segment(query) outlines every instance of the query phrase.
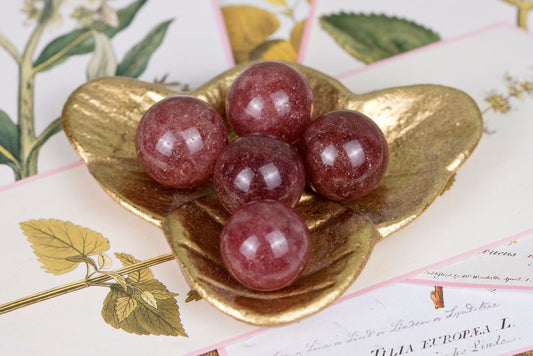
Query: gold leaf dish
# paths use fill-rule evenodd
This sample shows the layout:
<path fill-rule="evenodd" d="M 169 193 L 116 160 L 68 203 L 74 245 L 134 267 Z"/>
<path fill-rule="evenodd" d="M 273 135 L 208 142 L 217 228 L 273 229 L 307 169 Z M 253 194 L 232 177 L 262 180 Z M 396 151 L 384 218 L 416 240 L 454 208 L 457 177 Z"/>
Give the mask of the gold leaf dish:
<path fill-rule="evenodd" d="M 312 233 L 312 251 L 310 261 L 303 275 L 291 286 L 272 292 L 258 292 L 247 289 L 234 280 L 222 266 L 218 240 L 223 225 L 229 216 L 217 199 L 211 182 L 195 189 L 179 190 L 163 187 L 148 177 L 137 162 L 134 141 L 136 127 L 144 112 L 153 104 L 166 97 L 179 94 L 160 86 L 131 79 L 115 77 L 101 79 L 84 84 L 70 96 L 63 109 L 62 120 L 64 131 L 94 177 L 111 197 L 128 210 L 161 228 L 187 281 L 207 302 L 236 319 L 256 325 L 275 326 L 295 321 L 315 313 L 335 301 L 351 285 L 365 265 L 375 244 L 418 217 L 443 191 L 459 167 L 470 155 L 481 137 L 483 126 L 481 114 L 475 102 L 462 91 L 438 85 L 417 85 L 393 88 L 355 95 L 333 78 L 304 66 L 288 62 L 308 79 L 314 94 L 313 118 L 330 110 L 345 108 L 360 111 L 374 119 L 387 137 L 390 153 L 388 170 L 378 188 L 368 196 L 353 202 L 340 203 L 327 200 L 307 190 L 295 209 L 304 217 Z M 236 75 L 251 64 L 231 68 L 189 94 L 204 100 L 224 116 L 226 92 Z"/>

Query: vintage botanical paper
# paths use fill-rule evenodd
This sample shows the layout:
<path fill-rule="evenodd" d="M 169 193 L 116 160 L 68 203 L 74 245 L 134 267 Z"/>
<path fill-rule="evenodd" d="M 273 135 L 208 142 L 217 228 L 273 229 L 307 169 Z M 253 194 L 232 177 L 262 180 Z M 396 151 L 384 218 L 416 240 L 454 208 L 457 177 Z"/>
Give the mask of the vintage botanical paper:
<path fill-rule="evenodd" d="M 203 0 L 192 3 L 168 1 L 122 0 L 108 1 L 18 0 L 2 3 L 0 15 L 0 72 L 3 78 L 0 89 L 0 186 L 4 184 L 69 164 L 78 160 L 62 134 L 59 118 L 63 104 L 70 93 L 85 81 L 104 76 L 116 75 L 136 78 L 181 89 L 198 86 L 234 63 L 225 47 L 226 38 L 217 1 Z"/>
<path fill-rule="evenodd" d="M 8 354 L 77 354 L 135 354 L 148 353 L 155 348 L 164 353 L 187 354 L 248 332 L 254 328 L 230 318 L 203 301 L 191 299 L 190 288 L 184 280 L 161 230 L 125 210 L 105 194 L 83 165 L 77 164 L 54 174 L 40 176 L 31 181 L 23 181 L 0 191 L 0 201 L 11 208 L 2 211 L 2 232 L 4 248 L 0 250 L 1 271 L 0 278 L 4 282 L 0 288 L 0 322 L 2 351 Z M 27 196 L 31 205 L 18 204 L 22 195 Z M 46 291 L 53 294 L 48 300 L 42 294 Z M 86 345 L 88 337 L 93 341 L 90 346 Z M 34 301 L 35 294 L 42 296 Z M 56 350 L 57 345 L 61 345 L 61 350 Z"/>
<path fill-rule="evenodd" d="M 8 236 L 0 259 L 4 265 L 2 277 L 6 282 L 1 293 L 4 304 L 51 288 L 82 280 L 95 262 L 98 270 L 114 272 L 123 267 L 125 261 L 146 261 L 169 254 L 169 250 L 161 231 L 118 206 L 104 193 L 82 165 L 76 165 L 57 173 L 19 182 L 2 190 L 0 199 L 11 208 L 3 210 L 2 224 L 4 236 Z M 528 114 L 531 103 L 524 92 L 524 101 L 513 102 L 515 108 L 506 117 L 490 109 L 484 114 L 490 133 L 485 134 L 474 154 L 459 171 L 453 184 L 421 217 L 407 227 L 378 243 L 363 273 L 351 289 L 357 293 L 403 278 L 408 274 L 432 264 L 498 241 L 531 228 L 531 205 L 523 198 L 532 195 L 527 192 L 532 174 L 526 162 L 531 162 L 531 142 L 522 138 L 530 133 Z M 123 299 L 126 295 L 113 295 L 116 320 L 126 320 L 138 306 L 149 307 L 157 295 L 178 294 L 174 296 L 183 330 L 188 336 L 139 336 L 112 325 L 102 313 L 111 285 L 94 285 L 6 313 L 0 320 L 0 326 L 9 331 L 0 336 L 4 345 L 13 353 L 34 352 L 45 345 L 58 343 L 58 337 L 68 332 L 70 338 L 61 338 L 62 349 L 78 353 L 109 352 L 116 350 L 136 352 L 149 351 L 156 345 L 159 349 L 168 348 L 184 354 L 208 349 L 258 330 L 228 317 L 203 301 L 187 302 L 189 289 L 174 262 L 164 262 L 147 267 L 152 275 L 168 292 L 155 292 L 164 288 L 140 288 L 134 298 Z M 342 79 L 352 90 L 375 89 L 386 84 L 397 85 L 425 79 L 462 88 L 473 95 L 480 106 L 492 107 L 483 99 L 507 88 L 504 73 L 512 69 L 516 77 L 527 76 L 533 39 L 528 34 L 510 26 L 497 26 L 482 32 L 369 68 Z M 68 262 L 80 262 L 73 271 L 58 275 L 45 272 L 23 228 L 34 221 L 51 223 L 51 219 L 70 223 L 100 234 L 109 244 Z M 505 45 L 509 50 L 478 68 L 482 58 L 486 59 L 492 45 Z M 112 283 L 115 291 L 134 291 L 123 279 L 112 277 L 104 283 Z M 448 74 L 425 70 L 407 70 L 429 62 L 442 67 Z M 84 351 L 77 348 L 89 334 L 100 341 Z M 480 58 L 456 58 L 466 49 L 479 54 Z M 493 160 L 504 152 L 521 152 L 506 156 L 497 167 Z M 423 297 L 430 307 L 435 308 L 427 288 Z M 44 332 L 39 320 L 61 320 L 49 324 Z M 18 204 L 22 195 L 31 200 L 31 205 Z M 377 81 L 382 73 L 389 74 L 388 81 Z M 507 210 L 505 221 L 494 217 Z M 113 264 L 108 268 L 107 257 L 99 258 L 100 254 L 107 255 Z M 495 183 L 502 179 L 509 184 L 502 186 Z M 308 318 L 297 324 L 306 326 Z M 491 204 L 495 199 L 500 204 L 496 207 Z M 501 168 L 505 174 L 494 174 Z M 509 173 L 519 171 L 521 175 Z M 444 304 L 448 303 L 444 293 Z"/>
<path fill-rule="evenodd" d="M 457 175 L 450 187 L 417 221 L 378 244 L 368 264 L 346 299 L 331 308 L 296 325 L 269 331 L 225 347 L 227 355 L 239 355 L 251 351 L 264 355 L 330 354 L 366 351 L 376 355 L 403 354 L 484 354 L 488 355 L 515 354 L 533 347 L 529 317 L 523 317 L 521 299 L 529 300 L 529 292 L 518 293 L 490 292 L 484 289 L 490 285 L 480 284 L 480 289 L 457 290 L 448 286 L 457 284 L 450 281 L 454 274 L 471 275 L 465 281 L 472 282 L 474 276 L 499 275 L 501 283 L 489 287 L 507 286 L 520 287 L 527 286 L 531 273 L 528 238 L 531 234 L 530 182 L 533 176 L 529 163 L 533 158 L 533 148 L 527 145 L 531 124 L 530 113 L 533 109 L 531 58 L 532 36 L 512 26 L 498 25 L 429 48 L 340 76 L 341 80 L 351 89 L 361 92 L 393 85 L 408 85 L 414 81 L 438 83 L 460 88 L 473 95 L 484 114 L 486 131 L 475 153 Z M 429 273 L 447 273 L 432 281 L 425 273 L 425 286 L 413 286 L 399 283 L 371 292 L 376 286 L 371 281 L 378 276 L 387 283 L 402 280 L 407 277 L 422 278 L 398 269 L 400 260 L 422 273 L 419 263 L 430 265 L 440 261 Z M 493 265 L 488 270 L 475 256 L 476 251 L 485 252 L 486 263 Z M 494 58 L 492 47 L 506 48 L 504 58 Z M 508 324 L 502 320 L 512 314 L 522 321 Z M 438 267 L 469 256 L 467 260 L 448 267 Z M 435 254 L 441 255 L 450 252 L 449 258 L 441 260 Z M 365 317 L 366 310 L 372 310 L 372 318 Z M 444 288 L 432 287 L 442 281 Z M 268 343 L 267 340 L 277 339 L 280 343 Z M 468 245 L 473 249 L 459 251 Z M 385 297 L 373 297 L 380 293 Z"/>
<path fill-rule="evenodd" d="M 106 196 L 81 165 L 64 166 L 79 160 L 54 123 L 68 94 L 91 76 L 117 73 L 120 64 L 149 44 L 144 69 L 130 72 L 139 79 L 196 87 L 230 66 L 234 62 L 221 31 L 222 18 L 214 1 L 183 2 L 122 0 L 112 2 L 78 1 L 76 6 L 64 9 L 62 27 L 45 27 L 36 46 L 29 76 L 33 79 L 36 141 L 30 146 L 30 152 L 39 152 L 38 171 L 44 174 L 8 185 L 25 169 L 15 164 L 20 147 L 16 118 L 20 101 L 16 89 L 20 81 L 18 63 L 35 30 L 44 22 L 54 24 L 59 17 L 53 7 L 61 1 L 31 1 L 2 5 L 2 72 L 1 135 L 4 150 L 0 170 L 3 249 L 0 253 L 2 285 L 0 305 L 12 307 L 18 301 L 56 287 L 64 294 L 7 312 L 0 319 L 2 348 L 11 354 L 55 353 L 86 354 L 139 354 L 159 350 L 182 354 L 206 351 L 257 329 L 235 321 L 202 301 L 195 301 L 175 264 L 169 257 L 169 249 L 159 230 L 125 211 Z M 528 85 L 531 81 L 532 38 L 516 28 L 498 26 L 452 41 L 445 40 L 495 22 L 515 22 L 520 1 L 513 5 L 500 0 L 463 2 L 435 2 L 437 11 L 401 2 L 361 1 L 359 9 L 332 2 L 314 1 L 308 9 L 314 21 L 300 46 L 303 62 L 338 77 L 355 93 L 399 85 L 435 83 L 457 87 L 472 95 L 484 113 L 487 131 L 475 155 L 460 171 L 451 187 L 419 221 L 378 245 L 365 272 L 351 290 L 358 291 L 402 278 L 412 271 L 530 229 L 531 206 L 523 197 L 529 196 L 531 176 L 531 149 L 528 137 L 531 127 L 524 114 L 532 110 Z M 320 27 L 317 16 L 336 14 L 344 8 L 351 11 L 386 12 L 387 18 L 396 16 L 438 35 L 444 42 L 388 61 L 378 62 L 368 67 L 340 46 L 334 31 L 329 32 Z M 103 31 L 89 31 L 95 47 L 83 54 L 69 55 L 48 70 L 39 57 L 55 39 L 83 28 L 92 20 L 113 27 L 119 10 L 136 5 L 142 5 L 133 12 L 132 22 L 111 38 Z M 81 245 L 95 247 L 63 256 L 46 249 L 39 235 L 47 231 L 46 238 L 65 242 L 63 231 L 70 231 L 67 236 L 83 235 Z M 147 310 L 157 316 L 163 306 L 172 311 L 146 324 Z M 284 42 L 273 39 L 258 52 L 262 55 Z M 171 328 L 152 328 L 160 320 L 165 320 L 171 314 Z M 83 4 L 100 3 L 101 7 L 89 11 L 83 12 Z M 264 1 L 282 9 L 289 1 Z M 527 9 L 522 9 L 521 25 L 527 26 Z M 493 157 L 506 157 L 494 166 Z M 123 65 L 121 74 L 128 73 L 128 66 Z M 510 87 L 521 90 L 519 97 Z"/>
<path fill-rule="evenodd" d="M 376 246 L 368 265 L 354 285 L 354 289 L 367 287 L 376 274 L 387 280 L 403 272 L 385 267 L 380 261 L 408 260 L 411 267 L 410 272 L 456 256 L 466 251 L 484 246 L 489 240 L 496 242 L 531 229 L 530 217 L 533 213 L 531 205 L 526 197 L 531 196 L 529 185 L 533 172 L 527 163 L 533 159 L 533 147 L 528 146 L 530 125 L 529 114 L 533 108 L 530 94 L 524 93 L 522 99 L 510 98 L 514 109 L 504 114 L 493 110 L 490 102 L 485 100 L 495 93 L 507 91 L 507 75 L 528 80 L 531 76 L 531 46 L 533 38 L 530 34 L 510 25 L 498 25 L 487 29 L 380 64 L 376 64 L 366 69 L 341 78 L 342 82 L 356 92 L 419 82 L 428 82 L 452 86 L 465 91 L 473 97 L 484 114 L 486 131 L 474 153 L 458 172 L 452 185 L 419 219 Z M 416 246 L 424 249 L 424 254 L 409 254 L 408 258 L 397 253 L 404 244 L 410 244 L 411 236 L 420 236 Z M 505 58 L 494 56 L 493 46 L 503 46 L 507 49 L 498 53 Z"/>
<path fill-rule="evenodd" d="M 300 62 L 323 71 L 333 76 L 363 67 L 377 59 L 389 57 L 385 54 L 396 54 L 431 43 L 440 39 L 444 40 L 452 38 L 498 23 L 514 24 L 524 28 L 533 29 L 533 16 L 527 16 L 533 6 L 530 0 L 472 0 L 467 2 L 459 0 L 433 0 L 429 2 L 421 2 L 416 4 L 409 0 L 388 1 L 384 0 L 354 2 L 349 0 L 325 1 L 317 0 L 313 8 L 309 28 L 302 41 L 303 50 L 299 57 Z"/>
<path fill-rule="evenodd" d="M 483 249 L 475 255 L 460 261 L 437 268 L 431 269 L 410 278 L 406 281 L 416 283 L 445 286 L 460 286 L 467 287 L 533 290 L 533 231 L 530 230 L 508 239 L 505 243 Z"/>
<path fill-rule="evenodd" d="M 486 356 L 511 355 L 533 348 L 531 320 L 533 314 L 531 292 L 475 290 L 460 288 L 447 288 L 445 292 L 446 307 L 435 309 L 429 298 L 429 287 L 396 283 L 334 305 L 325 312 L 314 316 L 304 323 L 266 331 L 224 348 L 224 355 L 233 356 L 254 354 L 263 356 L 341 355 L 349 354 L 378 356 L 401 355 L 482 355 Z"/>
<path fill-rule="evenodd" d="M 310 7 L 310 1 L 300 0 L 218 0 L 221 10 L 234 59 L 237 64 L 252 60 L 278 60 L 297 61 L 301 39 Z"/>

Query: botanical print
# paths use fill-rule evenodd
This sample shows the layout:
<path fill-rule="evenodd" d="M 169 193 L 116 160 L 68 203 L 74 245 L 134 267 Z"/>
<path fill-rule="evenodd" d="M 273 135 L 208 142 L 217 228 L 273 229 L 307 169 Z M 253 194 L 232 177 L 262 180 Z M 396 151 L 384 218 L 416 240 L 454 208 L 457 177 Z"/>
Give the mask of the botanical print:
<path fill-rule="evenodd" d="M 187 336 L 181 323 L 179 309 L 175 299 L 176 293 L 171 292 L 159 281 L 155 278 L 149 267 L 168 261 L 175 261 L 172 254 L 164 255 L 141 262 L 127 253 L 114 253 L 115 257 L 123 264 L 122 268 L 111 270 L 113 260 L 106 253 L 110 248 L 108 239 L 96 232 L 72 223 L 54 219 L 40 219 L 27 221 L 20 224 L 22 230 L 44 270 L 49 273 L 60 275 L 76 270 L 80 265 L 85 267 L 85 275 L 82 280 L 58 287 L 8 303 L 0 305 L 0 314 L 12 311 L 19 308 L 64 294 L 89 287 L 104 287 L 110 289 L 104 301 L 101 313 L 104 321 L 113 327 L 131 333 L 142 335 L 156 335 Z M 202 298 L 194 291 L 189 291 L 186 302 L 195 301 Z"/>
<path fill-rule="evenodd" d="M 296 61 L 309 6 L 308 1 L 296 0 L 272 0 L 250 1 L 240 0 L 238 4 L 229 5 L 230 1 L 220 0 L 221 9 L 234 58 L 236 64 L 254 60 L 279 60 Z M 281 29 L 281 23 L 285 23 L 285 30 Z"/>
<path fill-rule="evenodd" d="M 517 17 L 516 24 L 520 27 L 524 29 L 527 29 L 527 18 L 529 11 L 533 9 L 533 1 L 529 0 L 501 0 L 517 7 Z"/>
<path fill-rule="evenodd" d="M 440 35 L 428 28 L 405 19 L 379 14 L 370 14 L 347 12 L 341 12 L 324 15 L 319 18 L 320 25 L 342 49 L 355 58 L 365 64 L 369 64 L 441 40 Z M 517 7 L 517 15 L 516 24 L 527 30 L 527 15 L 533 8 L 533 0 L 501 0 Z"/>
<path fill-rule="evenodd" d="M 510 75 L 506 74 L 504 77 L 507 93 L 502 93 L 496 92 L 488 96 L 484 99 L 490 106 L 485 109 L 483 113 L 490 111 L 503 114 L 511 110 L 513 101 L 517 100 L 522 101 L 526 95 L 533 95 L 533 82 L 525 79 L 521 80 Z"/>
<path fill-rule="evenodd" d="M 57 37 L 47 44 L 37 56 L 36 52 L 43 32 L 51 26 L 57 26 L 61 21 L 61 10 L 66 0 L 24 0 L 22 11 L 26 16 L 25 22 L 34 27 L 21 54 L 16 47 L 4 34 L 0 34 L 0 47 L 6 50 L 19 67 L 18 100 L 18 116 L 16 121 L 0 109 L 0 164 L 5 164 L 12 168 L 16 180 L 28 177 L 37 173 L 37 166 L 39 151 L 49 138 L 61 130 L 60 118 L 53 119 L 39 135 L 35 130 L 34 87 L 37 74 L 47 71 L 61 64 L 73 56 L 88 54 L 92 56 L 87 68 L 87 80 L 105 76 L 117 75 L 137 78 L 144 72 L 152 55 L 162 42 L 171 21 L 162 22 L 149 31 L 143 39 L 132 47 L 120 61 L 116 58 L 111 40 L 116 34 L 126 29 L 147 0 L 138 0 L 121 9 L 117 10 L 108 5 L 108 0 L 84 0 L 81 5 L 74 8 L 70 16 L 76 20 L 79 27 Z"/>
<path fill-rule="evenodd" d="M 363 63 L 369 64 L 440 40 L 440 36 L 431 30 L 408 20 L 383 15 L 339 12 L 335 14 L 324 15 L 319 18 L 321 27 L 349 54 Z"/>
<path fill-rule="evenodd" d="M 482 112 L 484 115 L 489 112 L 500 114 L 506 114 L 517 104 L 525 99 L 527 94 L 530 98 L 533 94 L 533 82 L 526 79 L 519 79 L 505 73 L 503 80 L 506 87 L 506 93 L 502 93 L 495 90 L 489 95 L 484 98 L 484 101 L 488 103 L 489 106 L 485 108 Z M 484 131 L 488 134 L 492 134 L 495 132 L 488 128 L 486 121 Z"/>

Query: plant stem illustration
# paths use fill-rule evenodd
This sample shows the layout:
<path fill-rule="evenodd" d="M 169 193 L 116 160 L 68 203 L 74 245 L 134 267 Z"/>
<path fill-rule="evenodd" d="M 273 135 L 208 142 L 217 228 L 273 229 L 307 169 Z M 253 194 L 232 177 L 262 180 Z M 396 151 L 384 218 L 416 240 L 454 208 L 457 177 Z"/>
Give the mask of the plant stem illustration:
<path fill-rule="evenodd" d="M 515 6 L 517 9 L 517 25 L 523 29 L 527 29 L 527 18 L 529 11 L 533 9 L 533 1 L 527 0 L 502 0 L 510 4 Z"/>
<path fill-rule="evenodd" d="M 68 293 L 90 287 L 104 287 L 110 289 L 103 303 L 102 314 L 104 321 L 113 327 L 131 333 L 143 335 L 158 335 L 187 336 L 180 319 L 179 309 L 175 299 L 176 294 L 171 292 L 155 278 L 149 267 L 174 260 L 174 256 L 170 254 L 163 255 L 143 261 L 138 260 L 126 253 L 115 253 L 115 257 L 123 264 L 122 268 L 111 270 L 112 260 L 105 252 L 109 249 L 109 241 L 99 233 L 72 223 L 54 219 L 29 220 L 20 224 L 21 228 L 32 246 L 34 252 L 45 271 L 57 275 L 72 271 L 80 265 L 84 266 L 86 271 L 83 279 L 10 302 L 0 306 L 0 314 L 9 312 Z M 194 291 L 189 291 L 186 302 L 194 301 L 202 298 Z"/>
<path fill-rule="evenodd" d="M 123 9 L 115 10 L 107 5 L 108 0 L 90 1 L 76 8 L 71 15 L 79 23 L 80 27 L 56 38 L 46 45 L 40 54 L 36 57 L 36 51 L 43 33 L 47 27 L 61 20 L 60 10 L 65 0 L 26 0 L 22 11 L 27 14 L 27 21 L 36 23 L 21 53 L 9 39 L 0 33 L 0 45 L 12 58 L 18 66 L 18 92 L 17 121 L 12 120 L 7 113 L 0 109 L 0 164 L 6 164 L 13 170 L 15 181 L 38 173 L 38 158 L 41 147 L 55 134 L 61 131 L 60 117 L 53 119 L 42 132 L 37 133 L 35 127 L 35 85 L 37 75 L 59 65 L 72 56 L 93 53 L 87 68 L 87 79 L 94 79 L 102 76 L 117 75 L 138 78 L 144 71 L 152 55 L 162 42 L 171 21 L 165 21 L 155 27 L 137 44 L 128 51 L 121 62 L 117 62 L 110 40 L 115 35 L 128 27 L 146 0 L 136 0 Z"/>

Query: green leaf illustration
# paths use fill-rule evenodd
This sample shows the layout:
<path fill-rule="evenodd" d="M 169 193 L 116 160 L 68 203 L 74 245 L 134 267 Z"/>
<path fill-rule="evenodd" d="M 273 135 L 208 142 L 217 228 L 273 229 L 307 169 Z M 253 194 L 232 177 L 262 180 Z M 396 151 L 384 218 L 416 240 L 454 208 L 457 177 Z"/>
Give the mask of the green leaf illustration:
<path fill-rule="evenodd" d="M 297 57 L 296 51 L 290 42 L 286 40 L 280 39 L 275 39 L 271 40 L 268 40 L 262 43 L 249 53 L 250 60 L 275 60 L 296 61 Z"/>
<path fill-rule="evenodd" d="M 144 5 L 147 0 L 138 0 L 117 12 L 119 23 L 117 27 L 110 26 L 100 21 L 95 21 L 92 26 L 72 31 L 53 40 L 46 46 L 33 64 L 35 72 L 40 72 L 48 70 L 63 62 L 73 55 L 79 55 L 89 53 L 93 51 L 95 47 L 95 43 L 91 31 L 94 30 L 104 33 L 108 38 L 111 38 L 121 31 L 128 27 L 140 8 Z"/>
<path fill-rule="evenodd" d="M 42 24 L 46 24 L 53 16 L 58 10 L 60 5 L 60 0 L 49 0 L 51 1 L 46 1 L 43 7 L 42 13 L 39 19 L 39 23 Z"/>
<path fill-rule="evenodd" d="M 65 257 L 66 260 L 71 262 L 82 263 L 86 263 L 91 265 L 95 269 L 97 269 L 97 266 L 94 260 L 86 256 L 80 255 L 73 255 L 75 256 L 71 256 Z"/>
<path fill-rule="evenodd" d="M 367 64 L 375 62 L 434 42 L 440 40 L 440 36 L 434 32 L 413 22 L 403 19 L 383 15 L 346 13 L 342 12 L 337 14 L 324 15 L 320 17 L 320 23 L 323 29 L 350 55 Z"/>
<path fill-rule="evenodd" d="M 154 276 L 153 275 L 149 268 L 144 268 L 133 272 L 129 273 L 127 279 L 127 283 L 131 284 L 135 284 L 144 282 L 152 280 Z M 115 256 L 121 261 L 124 266 L 129 266 L 133 264 L 141 262 L 132 256 L 128 254 L 122 253 L 115 253 Z"/>
<path fill-rule="evenodd" d="M 32 245 L 33 250 L 46 271 L 57 275 L 66 273 L 76 268 L 79 263 L 88 262 L 87 256 L 96 255 L 109 249 L 109 241 L 100 234 L 89 229 L 71 223 L 53 219 L 46 220 L 41 219 L 19 223 L 24 234 Z"/>
<path fill-rule="evenodd" d="M 236 63 L 241 63 L 249 60 L 249 52 L 263 42 L 279 28 L 280 24 L 276 14 L 270 12 L 253 6 L 243 5 L 230 5 L 221 7 L 221 11 L 225 22 L 226 30 L 230 43 Z"/>
<path fill-rule="evenodd" d="M 126 318 L 135 310 L 138 305 L 137 301 L 132 297 L 120 297 L 116 299 L 115 308 L 115 313 L 117 317 L 118 322 L 120 323 Z"/>
<path fill-rule="evenodd" d="M 154 290 L 161 291 L 157 294 L 169 293 L 165 286 L 156 279 L 137 284 L 132 294 L 128 294 L 118 285 L 112 286 L 104 301 L 102 311 L 102 316 L 106 323 L 117 329 L 121 329 L 127 332 L 142 335 L 163 335 L 182 336 L 187 337 L 180 320 L 179 308 L 174 298 L 154 299 Z M 152 305 L 155 301 L 157 308 Z"/>
<path fill-rule="evenodd" d="M 160 24 L 151 30 L 144 39 L 128 51 L 122 61 L 118 66 L 116 73 L 116 75 L 137 78 L 144 72 L 151 57 L 155 51 L 161 44 L 165 36 L 167 30 L 172 20 L 170 20 Z"/>
<path fill-rule="evenodd" d="M 112 261 L 110 257 L 103 253 L 100 253 L 97 260 L 99 269 L 106 269 L 111 267 L 112 265 Z"/>
<path fill-rule="evenodd" d="M 194 301 L 198 301 L 202 299 L 202 298 L 196 290 L 191 289 L 187 294 L 187 297 L 185 301 L 187 303 Z"/>
<path fill-rule="evenodd" d="M 157 308 L 157 301 L 153 294 L 151 292 L 147 291 L 143 291 L 141 294 L 141 298 L 148 304 L 154 308 L 158 309 Z"/>
<path fill-rule="evenodd" d="M 92 31 L 92 33 L 95 43 L 95 49 L 92 57 L 87 66 L 87 80 L 91 80 L 103 77 L 116 75 L 115 74 L 117 66 L 117 61 L 109 37 L 100 32 Z"/>
<path fill-rule="evenodd" d="M 275 5 L 281 6 L 285 6 L 287 5 L 285 0 L 265 0 L 269 3 Z"/>
<path fill-rule="evenodd" d="M 18 130 L 17 126 L 4 111 L 0 110 L 0 164 L 7 164 L 16 169 L 15 161 L 19 159 L 19 145 Z"/>
<path fill-rule="evenodd" d="M 61 122 L 61 118 L 56 118 L 56 119 L 52 121 L 38 137 L 33 147 L 32 146 L 31 154 L 34 154 L 40 150 L 40 149 L 47 141 L 50 138 L 54 135 L 62 130 Z"/>
<path fill-rule="evenodd" d="M 156 290 L 152 290 L 151 293 L 156 299 L 164 299 L 173 298 L 179 294 L 175 293 L 169 292 L 165 290 L 158 289 Z"/>
<path fill-rule="evenodd" d="M 112 278 L 123 288 L 124 292 L 126 292 L 128 291 L 128 287 L 126 279 L 121 275 L 113 271 L 105 271 L 101 273 Z"/>

